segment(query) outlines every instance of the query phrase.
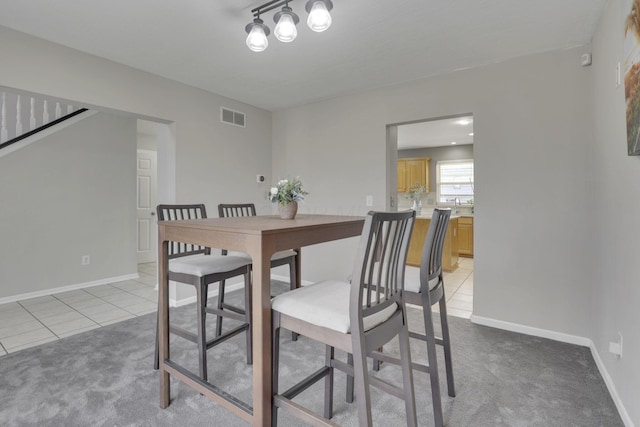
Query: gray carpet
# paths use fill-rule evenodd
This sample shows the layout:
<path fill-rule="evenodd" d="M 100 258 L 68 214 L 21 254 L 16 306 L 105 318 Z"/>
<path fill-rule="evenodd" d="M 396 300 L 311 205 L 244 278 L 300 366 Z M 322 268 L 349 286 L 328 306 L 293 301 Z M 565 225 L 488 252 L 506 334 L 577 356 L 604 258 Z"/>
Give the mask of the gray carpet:
<path fill-rule="evenodd" d="M 176 380 L 172 380 L 172 403 L 166 410 L 159 409 L 158 374 L 152 368 L 155 322 L 155 315 L 151 314 L 0 357 L 0 426 L 243 426 L 247 424 Z M 441 375 L 445 424 L 451 426 L 624 426 L 588 349 L 581 347 L 475 325 L 468 320 L 450 317 L 457 396 L 452 398 L 446 395 L 446 379 Z M 245 363 L 243 334 L 209 351 L 209 377 L 223 389 L 249 402 L 251 398 L 251 369 Z M 324 347 L 303 337 L 295 343 L 286 332 L 282 338 L 281 382 L 283 387 L 307 375 L 322 364 Z M 374 426 L 404 426 L 404 403 L 372 388 Z M 339 372 L 336 378 L 334 421 L 346 426 L 357 426 L 356 407 L 344 402 L 345 377 Z M 427 374 L 415 373 L 419 425 L 433 426 L 430 390 Z M 196 352 L 193 344 L 176 337 L 172 342 L 172 357 L 196 371 Z M 295 401 L 321 411 L 322 383 L 298 396 Z M 187 325 L 193 321 L 193 305 L 172 310 L 173 321 Z M 384 365 L 379 375 L 397 383 L 401 377 L 397 367 Z M 423 343 L 411 340 L 414 359 L 426 360 Z M 279 426 L 298 426 L 302 423 L 280 412 Z M 411 323 L 419 330 L 420 312 L 411 308 Z"/>

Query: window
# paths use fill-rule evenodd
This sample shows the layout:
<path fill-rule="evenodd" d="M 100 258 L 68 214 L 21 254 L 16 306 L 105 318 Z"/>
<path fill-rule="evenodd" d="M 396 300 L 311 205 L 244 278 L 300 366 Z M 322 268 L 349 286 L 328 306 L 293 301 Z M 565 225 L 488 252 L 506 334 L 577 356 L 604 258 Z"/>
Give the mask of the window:
<path fill-rule="evenodd" d="M 472 159 L 470 160 L 438 161 L 436 165 L 437 204 L 454 204 L 457 197 L 459 199 L 459 203 L 463 205 L 473 202 L 474 196 L 474 164 Z"/>

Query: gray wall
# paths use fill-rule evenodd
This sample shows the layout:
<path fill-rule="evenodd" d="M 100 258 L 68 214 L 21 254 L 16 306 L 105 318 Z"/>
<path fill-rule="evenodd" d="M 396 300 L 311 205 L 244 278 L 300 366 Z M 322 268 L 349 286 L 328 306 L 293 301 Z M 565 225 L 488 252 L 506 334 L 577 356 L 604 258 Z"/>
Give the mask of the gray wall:
<path fill-rule="evenodd" d="M 373 195 L 375 208 L 384 210 L 387 197 L 386 125 L 471 112 L 474 117 L 474 154 L 477 202 L 475 206 L 475 281 L 474 312 L 477 316 L 585 337 L 590 335 L 589 294 L 583 290 L 594 274 L 590 263 L 584 261 L 592 259 L 591 196 L 592 165 L 590 121 L 590 69 L 580 67 L 580 56 L 588 46 L 521 58 L 494 65 L 311 104 L 274 113 L 274 172 L 301 174 L 311 193 L 305 205 L 306 209 L 340 212 L 365 211 L 365 194 Z M 333 275 L 346 278 L 351 262 L 343 262 L 328 269 L 320 263 L 306 264 L 303 271 L 306 279 L 317 280 Z M 341 255 L 332 249 L 313 251 L 316 258 Z M 345 251 L 339 258 L 349 259 L 351 254 Z"/>
<path fill-rule="evenodd" d="M 624 86 L 615 87 L 614 71 L 617 62 L 624 64 L 623 40 L 624 32 L 624 20 L 629 10 L 622 10 L 621 0 L 614 0 L 609 2 L 593 40 L 593 86 L 594 148 L 595 163 L 591 190 L 594 196 L 594 222 L 591 228 L 593 245 L 596 251 L 594 262 L 597 267 L 591 280 L 591 336 L 625 406 L 636 426 L 640 426 L 640 344 L 638 329 L 640 322 L 640 283 L 639 279 L 640 229 L 638 219 L 640 215 L 640 157 L 627 157 Z M 609 341 L 617 341 L 618 332 L 622 333 L 624 340 L 622 359 L 607 352 Z"/>
<path fill-rule="evenodd" d="M 0 57 L 4 59 L 0 71 L 0 80 L 3 86 L 73 101 L 77 105 L 95 107 L 104 111 L 110 110 L 152 120 L 171 124 L 175 139 L 175 197 L 177 202 L 204 202 L 213 213 L 218 203 L 245 200 L 262 203 L 271 181 L 271 112 L 147 73 L 33 37 L 4 27 L 0 27 Z M 246 113 L 246 129 L 220 123 L 220 106 Z M 254 177 L 259 173 L 266 176 L 266 182 L 258 185 Z M 159 157 L 159 166 L 164 163 Z"/>
<path fill-rule="evenodd" d="M 271 112 L 147 73 L 30 36 L 4 27 L 0 27 L 0 55 L 3 65 L 0 69 L 0 82 L 6 87 L 68 100 L 74 104 L 170 124 L 160 137 L 158 153 L 159 202 L 203 202 L 211 213 L 215 214 L 217 204 L 223 202 L 254 201 L 262 212 L 272 210 L 265 198 L 271 179 Z M 246 113 L 246 129 L 220 123 L 220 106 Z M 172 296 L 179 300 L 192 293 L 192 287 L 182 286 Z M 266 175 L 266 183 L 256 183 L 255 174 Z M 71 279 L 69 285 L 81 282 L 81 277 Z M 167 176 L 176 176 L 166 183 Z"/>
<path fill-rule="evenodd" d="M 106 113 L 98 113 L 0 159 L 0 237 L 0 298 L 136 273 L 136 168 L 136 120 Z M 91 263 L 85 266 L 81 265 L 82 255 L 90 255 Z"/>
<path fill-rule="evenodd" d="M 431 159 L 430 166 L 430 192 L 423 199 L 423 206 L 434 206 L 436 203 L 436 165 L 438 161 L 460 160 L 473 159 L 473 144 L 465 144 L 467 145 L 446 146 L 442 147 L 422 148 L 398 150 L 398 159 L 420 157 L 427 157 Z M 399 207 L 410 207 L 410 201 L 402 194 L 398 194 L 398 203 Z"/>
<path fill-rule="evenodd" d="M 616 60 L 621 60 L 623 24 L 619 1 L 611 1 L 594 41 L 594 67 L 580 67 L 580 55 L 592 49 L 588 46 L 534 55 L 418 81 L 328 100 L 277 112 L 273 116 L 273 172 L 302 174 L 311 193 L 304 209 L 334 212 L 365 212 L 364 195 L 373 195 L 375 209 L 384 209 L 391 191 L 385 185 L 390 173 L 385 125 L 470 112 L 474 117 L 475 204 L 474 317 L 477 321 L 587 345 L 592 344 L 600 367 L 611 371 L 614 379 L 608 383 L 626 421 L 640 424 L 637 403 L 640 399 L 639 346 L 635 329 L 640 322 L 637 255 L 640 251 L 637 229 L 640 215 L 639 158 L 627 158 L 624 130 L 624 101 L 621 89 L 614 89 L 612 76 Z M 332 265 L 320 261 L 303 264 L 303 275 L 308 281 L 347 276 L 352 260 L 349 246 L 337 247 L 314 247 L 310 252 L 315 260 L 332 260 Z M 625 337 L 624 359 L 618 360 L 608 354 L 608 343 L 619 329 Z"/>

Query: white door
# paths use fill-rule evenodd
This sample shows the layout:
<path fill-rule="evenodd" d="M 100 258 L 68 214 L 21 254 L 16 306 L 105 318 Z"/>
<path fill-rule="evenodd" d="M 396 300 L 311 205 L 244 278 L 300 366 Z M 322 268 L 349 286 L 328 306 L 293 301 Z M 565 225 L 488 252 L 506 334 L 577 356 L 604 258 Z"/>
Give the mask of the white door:
<path fill-rule="evenodd" d="M 137 149 L 137 259 L 138 263 L 154 262 L 157 258 L 157 222 L 156 213 L 157 173 L 157 152 L 148 150 Z"/>

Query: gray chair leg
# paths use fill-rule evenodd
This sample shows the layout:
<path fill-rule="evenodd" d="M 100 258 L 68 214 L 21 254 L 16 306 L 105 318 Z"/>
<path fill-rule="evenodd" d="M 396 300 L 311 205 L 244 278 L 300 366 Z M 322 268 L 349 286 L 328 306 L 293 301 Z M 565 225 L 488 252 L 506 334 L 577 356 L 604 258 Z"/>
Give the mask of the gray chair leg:
<path fill-rule="evenodd" d="M 331 420 L 333 413 L 333 400 L 334 378 L 334 369 L 332 366 L 332 362 L 334 358 L 335 352 L 334 348 L 327 345 L 326 348 L 326 353 L 325 364 L 329 369 L 329 373 L 325 377 L 325 385 L 324 408 L 324 417 Z"/>
<path fill-rule="evenodd" d="M 375 358 L 373 358 L 373 371 L 374 371 L 378 372 L 382 363 L 381 361 Z M 378 350 L 378 352 L 382 353 L 384 349 L 382 348 L 384 347 L 380 347 Z"/>
<path fill-rule="evenodd" d="M 197 331 L 198 339 L 199 365 L 200 375 L 203 380 L 207 381 L 207 358 L 206 354 L 207 350 L 206 323 L 206 318 L 205 301 L 207 297 L 207 287 L 204 283 L 200 283 L 196 288 L 197 298 Z"/>
<path fill-rule="evenodd" d="M 434 327 L 433 323 L 431 306 L 429 301 L 425 301 L 423 304 L 423 313 L 425 329 L 426 342 L 430 377 L 435 426 L 438 427 L 443 427 L 443 417 L 439 381 Z"/>
<path fill-rule="evenodd" d="M 453 372 L 451 347 L 446 306 L 444 295 L 439 302 L 442 333 L 443 344 L 447 379 L 448 394 L 451 398 L 456 396 Z"/>
<path fill-rule="evenodd" d="M 223 310 L 224 297 L 225 293 L 225 280 L 219 281 L 218 299 L 217 306 L 218 310 Z M 216 337 L 219 337 L 222 333 L 222 323 L 223 317 L 217 314 L 216 319 Z"/>
<path fill-rule="evenodd" d="M 354 377 L 352 376 L 347 374 L 347 379 L 346 377 L 347 382 L 346 389 L 346 402 L 349 403 L 353 403 L 354 399 Z M 347 358 L 347 364 L 351 366 L 353 366 L 353 355 L 350 353 L 348 353 Z"/>
<path fill-rule="evenodd" d="M 403 328 L 399 333 L 399 346 L 403 380 L 403 385 L 405 406 L 407 417 L 407 426 L 413 427 L 417 426 L 417 418 L 413 380 L 409 339 L 407 328 Z"/>
<path fill-rule="evenodd" d="M 297 286 L 295 262 L 295 258 L 291 258 L 290 262 L 289 263 L 290 285 L 290 290 L 294 290 Z M 292 332 L 292 341 L 297 341 L 298 337 L 299 334 Z"/>
<path fill-rule="evenodd" d="M 248 327 L 246 330 L 246 340 L 247 362 L 248 365 L 252 365 L 252 308 L 251 285 L 250 270 L 248 267 L 247 271 L 244 276 L 245 278 L 244 282 L 245 294 L 245 323 L 247 323 Z"/>
<path fill-rule="evenodd" d="M 360 342 L 354 342 L 353 354 L 354 368 L 354 375 L 356 402 L 358 409 L 358 417 L 360 421 L 360 427 L 365 426 L 372 427 L 371 400 L 369 390 L 369 381 L 367 369 L 367 361 L 364 343 Z M 360 341 L 357 338 L 353 341 Z"/>

